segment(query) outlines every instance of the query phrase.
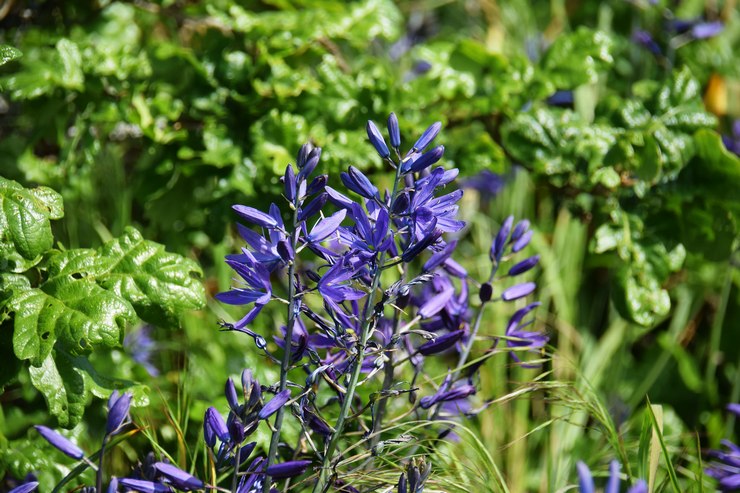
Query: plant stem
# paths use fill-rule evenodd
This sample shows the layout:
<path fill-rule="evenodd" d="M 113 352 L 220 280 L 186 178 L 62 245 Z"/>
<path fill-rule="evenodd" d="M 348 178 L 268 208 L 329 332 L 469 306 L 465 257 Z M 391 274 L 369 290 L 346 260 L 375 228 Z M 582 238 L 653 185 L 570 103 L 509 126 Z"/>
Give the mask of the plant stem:
<path fill-rule="evenodd" d="M 361 373 L 365 347 L 370 336 L 371 321 L 375 315 L 370 313 L 374 308 L 376 292 L 379 286 L 387 253 L 383 252 L 380 256 L 374 270 L 373 279 L 366 303 L 364 306 L 361 325 L 361 332 L 358 340 L 356 360 L 353 365 L 349 382 L 334 430 L 327 445 L 318 479 L 312 493 L 324 493 L 328 488 L 330 465 L 344 427 L 346 418 L 351 407 L 358 381 Z M 401 171 L 400 163 L 396 169 L 393 190 L 391 197 L 391 206 L 396 197 Z"/>
<path fill-rule="evenodd" d="M 292 336 L 297 313 L 296 294 L 294 279 L 295 275 L 295 266 L 296 258 L 293 259 L 288 268 L 288 318 L 285 337 L 285 347 L 281 367 L 279 390 L 281 392 L 286 389 L 288 372 L 290 367 L 292 348 Z M 282 406 L 278 410 L 276 414 L 273 433 L 271 437 L 270 446 L 265 465 L 265 471 L 272 464 L 277 454 L 277 450 L 280 439 L 280 434 L 285 410 L 286 406 Z M 298 209 L 297 204 L 298 198 L 296 197 L 293 207 L 293 227 L 290 235 L 291 249 L 296 252 L 298 232 L 297 227 Z M 271 478 L 266 474 L 263 485 L 263 493 L 269 493 L 271 488 Z"/>
<path fill-rule="evenodd" d="M 106 435 L 103 440 L 100 451 L 98 470 L 96 472 L 96 492 L 102 492 L 103 474 L 103 462 L 105 449 L 108 439 L 108 435 Z"/>

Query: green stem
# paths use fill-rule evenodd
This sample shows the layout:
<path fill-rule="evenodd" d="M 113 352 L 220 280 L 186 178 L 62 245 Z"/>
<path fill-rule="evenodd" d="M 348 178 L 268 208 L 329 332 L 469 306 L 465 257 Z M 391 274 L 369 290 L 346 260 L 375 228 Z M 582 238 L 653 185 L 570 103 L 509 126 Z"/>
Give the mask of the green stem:
<path fill-rule="evenodd" d="M 342 434 L 346 419 L 352 403 L 361 372 L 364 355 L 364 350 L 370 335 L 370 327 L 373 316 L 370 312 L 374 306 L 376 292 L 379 286 L 387 254 L 383 252 L 379 257 L 366 303 L 363 309 L 361 331 L 358 342 L 356 359 L 352 367 L 352 371 L 337 421 L 330 439 L 327 445 L 318 479 L 312 493 L 323 493 L 329 488 L 330 465 Z M 401 165 L 399 164 L 396 169 L 393 190 L 391 197 L 391 205 L 396 197 L 400 175 Z"/>
<path fill-rule="evenodd" d="M 281 392 L 286 389 L 288 372 L 290 367 L 292 348 L 292 336 L 296 318 L 296 296 L 294 280 L 295 274 L 295 266 L 296 258 L 293 259 L 288 268 L 288 318 L 285 337 L 285 347 L 281 367 L 279 390 Z M 273 432 L 271 438 L 269 450 L 265 465 L 265 470 L 271 465 L 276 457 L 280 438 L 280 434 L 285 410 L 287 406 L 283 406 L 278 409 L 276 414 Z M 298 197 L 293 204 L 293 226 L 290 236 L 291 248 L 296 253 L 297 241 L 297 226 L 298 210 L 297 203 Z M 271 488 L 271 478 L 266 474 L 263 485 L 263 493 L 269 493 Z"/>

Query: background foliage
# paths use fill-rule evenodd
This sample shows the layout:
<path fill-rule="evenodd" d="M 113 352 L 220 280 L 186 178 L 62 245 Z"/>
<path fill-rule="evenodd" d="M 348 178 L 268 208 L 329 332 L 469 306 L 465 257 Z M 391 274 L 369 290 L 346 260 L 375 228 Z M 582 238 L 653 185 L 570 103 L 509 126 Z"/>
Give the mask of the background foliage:
<path fill-rule="evenodd" d="M 3 212 L 0 350 L 19 363 L 4 368 L 0 436 L 5 474 L 20 476 L 31 468 L 29 424 L 44 417 L 46 407 L 33 389 L 76 382 L 102 397 L 91 368 L 116 367 L 114 378 L 149 383 L 160 392 L 142 414 L 153 425 L 146 440 L 162 442 L 180 461 L 197 459 L 198 452 L 185 450 L 185 437 L 198 434 L 188 417 L 198 420 L 225 378 L 255 363 L 269 377 L 275 369 L 247 354 L 247 342 L 215 335 L 217 317 L 234 318 L 209 296 L 230 283 L 220 258 L 233 251 L 230 204 L 264 205 L 279 194 L 277 178 L 306 139 L 322 147 L 324 172 L 334 173 L 352 164 L 372 174 L 377 163 L 365 142 L 364 123 L 395 111 L 410 136 L 437 120 L 443 121 L 446 157 L 468 177 L 484 169 L 502 174 L 507 186 L 494 200 L 487 189 L 465 192 L 476 251 L 469 251 L 471 271 L 500 221 L 510 213 L 530 217 L 538 230 L 532 248 L 543 256 L 542 286 L 555 357 L 547 371 L 560 381 L 570 381 L 583 402 L 566 406 L 557 392 L 533 392 L 531 399 L 505 401 L 470 425 L 504 472 L 511 491 L 548 490 L 572 480 L 574 460 L 588 456 L 604 468 L 609 458 L 597 453 L 604 438 L 621 436 L 636 468 L 651 469 L 632 454 L 640 443 L 645 395 L 664 406 L 666 438 L 676 458 L 682 482 L 695 480 L 697 443 L 688 430 L 700 429 L 700 446 L 715 445 L 732 430 L 718 410 L 723 403 L 740 399 L 740 346 L 734 325 L 740 305 L 737 268 L 740 161 L 720 140 L 737 116 L 739 14 L 732 2 L 548 2 L 534 7 L 525 1 L 438 2 L 342 1 L 40 2 L 14 5 L 2 20 L 3 66 L 0 70 L 0 162 Z M 66 306 L 82 296 L 114 305 L 122 322 L 95 320 L 109 337 L 89 340 L 96 349 L 91 355 L 67 325 L 54 328 L 64 350 L 48 360 L 50 344 L 34 323 L 49 296 Z M 124 331 L 132 333 L 139 318 L 153 324 L 161 377 L 154 379 L 120 347 Z M 499 363 L 482 382 L 490 396 L 506 396 L 534 374 Z M 31 242 L 20 245 L 9 221 L 15 192 L 23 195 L 29 213 L 40 219 Z M 701 40 L 675 28 L 675 20 L 723 21 L 723 31 Z M 209 310 L 178 318 L 175 314 L 198 307 L 202 294 L 190 274 L 198 271 L 195 262 L 167 253 L 154 241 L 203 265 Z M 90 397 L 76 399 L 74 413 L 56 411 L 46 391 L 49 408 L 62 425 L 74 427 Z M 487 335 L 498 334 L 503 321 L 493 314 Z M 636 41 L 637 31 L 649 33 L 654 46 Z M 176 282 L 163 273 L 162 266 L 173 266 Z M 152 254 L 140 265 L 137 247 Z M 73 277 L 67 284 L 54 281 L 62 273 Z"/>

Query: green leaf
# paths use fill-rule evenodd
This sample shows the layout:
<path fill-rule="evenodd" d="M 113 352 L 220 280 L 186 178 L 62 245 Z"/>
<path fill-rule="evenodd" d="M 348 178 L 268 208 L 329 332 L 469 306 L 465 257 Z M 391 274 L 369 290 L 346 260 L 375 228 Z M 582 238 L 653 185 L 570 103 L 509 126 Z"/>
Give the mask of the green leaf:
<path fill-rule="evenodd" d="M 605 71 L 613 62 L 612 54 L 613 42 L 611 38 L 607 33 L 600 31 L 594 31 L 581 27 L 575 32 L 559 36 L 545 54 L 541 63 L 541 69 L 545 72 L 545 76 L 557 89 L 574 89 L 578 86 L 597 81 L 600 72 Z"/>
<path fill-rule="evenodd" d="M 645 327 L 651 327 L 668 314 L 671 304 L 670 297 L 667 291 L 661 287 L 660 281 L 646 268 L 641 269 L 626 265 L 618 269 L 615 278 L 615 292 L 613 298 L 616 308 L 623 317 Z"/>
<path fill-rule="evenodd" d="M 78 46 L 73 42 L 64 38 L 57 42 L 56 47 L 61 59 L 63 68 L 60 80 L 63 86 L 69 89 L 80 90 L 84 89 L 84 74 L 82 68 L 82 57 Z"/>
<path fill-rule="evenodd" d="M 4 65 L 9 62 L 14 60 L 20 58 L 22 55 L 21 51 L 11 46 L 5 45 L 0 45 L 0 66 Z"/>
<path fill-rule="evenodd" d="M 201 308 L 205 303 L 205 290 L 198 277 L 202 275 L 202 271 L 196 262 L 176 254 L 166 252 L 163 245 L 144 239 L 136 229 L 128 227 L 122 236 L 107 243 L 100 250 L 100 256 L 108 263 L 104 270 L 96 275 L 98 284 L 130 302 L 142 319 L 154 323 L 171 321 L 179 312 Z"/>
<path fill-rule="evenodd" d="M 49 355 L 57 341 L 74 354 L 88 353 L 95 345 L 114 347 L 119 346 L 126 323 L 135 322 L 136 315 L 129 302 L 89 280 L 84 279 L 76 280 L 70 278 L 68 283 L 53 283 L 18 293 L 11 298 L 9 305 L 10 309 L 15 312 L 15 326 L 13 343 L 16 356 L 21 359 L 30 359 L 32 366 L 40 366 Z"/>
<path fill-rule="evenodd" d="M 63 208 L 61 196 L 47 187 L 40 187 L 33 189 L 26 189 L 16 182 L 0 177 L 0 258 L 10 263 L 0 266 L 3 270 L 20 272 L 32 265 L 42 253 L 51 248 L 53 241 L 50 219 L 60 219 L 63 215 Z"/>
<path fill-rule="evenodd" d="M 83 357 L 76 357 L 62 350 L 56 350 L 54 354 L 47 357 L 39 367 L 33 366 L 29 367 L 32 384 L 43 394 L 50 412 L 57 419 L 59 426 L 67 428 L 75 427 L 80 420 L 84 412 L 85 405 L 91 394 L 99 398 L 107 398 L 113 390 L 128 391 L 133 394 L 132 405 L 139 406 L 148 404 L 148 391 L 145 386 L 128 381 L 110 378 L 101 375 L 92 367 L 87 359 Z"/>

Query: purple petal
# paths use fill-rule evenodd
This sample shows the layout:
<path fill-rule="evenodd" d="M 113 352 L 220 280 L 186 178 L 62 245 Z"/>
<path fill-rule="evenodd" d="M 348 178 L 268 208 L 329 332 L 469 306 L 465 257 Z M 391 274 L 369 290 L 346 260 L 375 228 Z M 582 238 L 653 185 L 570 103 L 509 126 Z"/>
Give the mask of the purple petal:
<path fill-rule="evenodd" d="M 648 486 L 646 482 L 640 478 L 634 486 L 629 489 L 627 493 L 648 493 Z"/>
<path fill-rule="evenodd" d="M 437 294 L 422 304 L 418 311 L 418 315 L 423 319 L 430 318 L 444 308 L 444 307 L 451 298 L 454 293 L 454 287 L 450 287 Z"/>
<path fill-rule="evenodd" d="M 168 479 L 176 488 L 187 491 L 203 488 L 205 486 L 203 482 L 189 473 L 178 468 L 171 464 L 163 462 L 158 462 L 153 465 L 153 467 Z"/>
<path fill-rule="evenodd" d="M 372 121 L 368 121 L 366 128 L 368 137 L 371 143 L 378 153 L 382 158 L 386 158 L 390 156 L 390 153 L 386 144 L 379 130 L 376 125 Z"/>
<path fill-rule="evenodd" d="M 32 481 L 16 487 L 9 491 L 8 493 L 29 493 L 33 491 L 37 488 L 39 483 L 36 481 Z"/>
<path fill-rule="evenodd" d="M 692 36 L 696 39 L 707 39 L 716 36 L 722 32 L 724 28 L 723 22 L 719 21 L 714 21 L 712 22 L 704 22 L 698 23 L 693 26 L 691 30 Z"/>
<path fill-rule="evenodd" d="M 68 439 L 55 431 L 45 426 L 39 425 L 33 426 L 49 443 L 69 457 L 79 460 L 84 457 L 84 452 L 76 445 Z"/>
<path fill-rule="evenodd" d="M 274 479 L 280 479 L 297 476 L 303 473 L 313 462 L 309 460 L 300 460 L 296 461 L 289 461 L 278 464 L 273 464 L 266 469 L 266 474 Z"/>
<path fill-rule="evenodd" d="M 736 403 L 731 403 L 726 406 L 727 410 L 740 417 L 740 404 Z"/>
<path fill-rule="evenodd" d="M 331 186 L 326 186 L 325 190 L 328 195 L 331 202 L 338 207 L 345 208 L 350 208 L 354 202 L 346 196 L 335 190 Z"/>
<path fill-rule="evenodd" d="M 443 157 L 445 149 L 441 144 L 430 151 L 423 154 L 412 163 L 404 164 L 403 172 L 407 172 L 410 171 L 416 173 L 421 171 L 438 162 Z"/>
<path fill-rule="evenodd" d="M 321 241 L 334 233 L 345 218 L 347 213 L 346 209 L 342 209 L 334 214 L 317 222 L 307 237 L 307 240 L 312 243 Z"/>
<path fill-rule="evenodd" d="M 441 129 L 441 122 L 436 122 L 429 127 L 428 127 L 414 145 L 413 148 L 416 151 L 423 151 L 436 137 Z"/>
<path fill-rule="evenodd" d="M 619 475 L 620 467 L 620 463 L 616 460 L 612 460 L 610 463 L 610 475 L 604 493 L 619 493 L 620 479 Z"/>
<path fill-rule="evenodd" d="M 120 478 L 117 483 L 127 489 L 143 493 L 171 493 L 172 489 L 168 486 L 150 481 L 130 478 Z"/>
<path fill-rule="evenodd" d="M 519 299 L 524 297 L 532 293 L 536 289 L 536 284 L 532 282 L 527 282 L 512 286 L 504 291 L 501 296 L 504 301 L 511 301 Z"/>
<path fill-rule="evenodd" d="M 233 205 L 232 207 L 237 213 L 241 217 L 251 223 L 267 228 L 274 228 L 278 226 L 278 222 L 271 216 L 252 207 L 241 205 Z"/>
<path fill-rule="evenodd" d="M 578 461 L 576 465 L 579 478 L 579 483 L 580 493 L 594 493 L 595 487 L 593 479 L 590 471 L 587 465 L 581 461 Z"/>
<path fill-rule="evenodd" d="M 132 397 L 131 393 L 127 392 L 120 396 L 117 395 L 117 391 L 114 391 L 111 396 L 108 403 L 109 411 L 106 426 L 106 434 L 111 435 L 118 431 L 124 422 L 128 415 L 129 410 Z"/>
<path fill-rule="evenodd" d="M 206 412 L 205 417 L 205 421 L 210 428 L 221 441 L 225 442 L 229 440 L 229 433 L 226 425 L 220 413 L 213 407 L 209 407 Z"/>
<path fill-rule="evenodd" d="M 388 117 L 387 126 L 390 138 L 391 146 L 396 149 L 400 147 L 401 142 L 400 137 L 399 125 L 398 120 L 395 114 L 392 111 Z"/>
<path fill-rule="evenodd" d="M 419 353 L 426 356 L 439 353 L 448 349 L 453 346 L 456 342 L 462 338 L 465 332 L 464 330 L 458 330 L 453 332 L 448 333 L 436 338 L 432 341 L 427 342 L 418 348 Z"/>
<path fill-rule="evenodd" d="M 512 247 L 512 253 L 516 253 L 520 251 L 530 243 L 533 233 L 532 229 L 523 234 L 520 238 L 513 242 Z"/>
<path fill-rule="evenodd" d="M 523 234 L 529 230 L 530 224 L 530 220 L 524 219 L 516 223 L 512 231 L 511 236 L 512 241 L 516 241 L 521 238 Z"/>
<path fill-rule="evenodd" d="M 540 257 L 539 255 L 535 255 L 535 256 L 525 259 L 512 266 L 509 270 L 508 275 L 513 277 L 528 271 L 538 264 Z"/>
<path fill-rule="evenodd" d="M 513 216 L 508 216 L 499 230 L 490 250 L 490 259 L 499 261 L 503 253 L 503 250 L 507 240 L 513 224 Z"/>
<path fill-rule="evenodd" d="M 328 193 L 322 193 L 315 198 L 299 211 L 298 217 L 298 221 L 303 221 L 317 214 L 327 202 L 329 198 Z"/>
<path fill-rule="evenodd" d="M 291 394 L 289 389 L 285 389 L 274 396 L 260 411 L 258 415 L 259 419 L 266 419 L 276 412 L 282 407 L 290 400 Z"/>
<path fill-rule="evenodd" d="M 285 196 L 289 202 L 294 203 L 296 198 L 297 190 L 297 185 L 295 173 L 292 166 L 288 163 L 284 176 L 284 184 Z"/>
<path fill-rule="evenodd" d="M 225 385 L 225 396 L 228 404 L 231 409 L 234 410 L 238 409 L 239 405 L 238 396 L 233 380 L 230 378 L 228 378 Z"/>

